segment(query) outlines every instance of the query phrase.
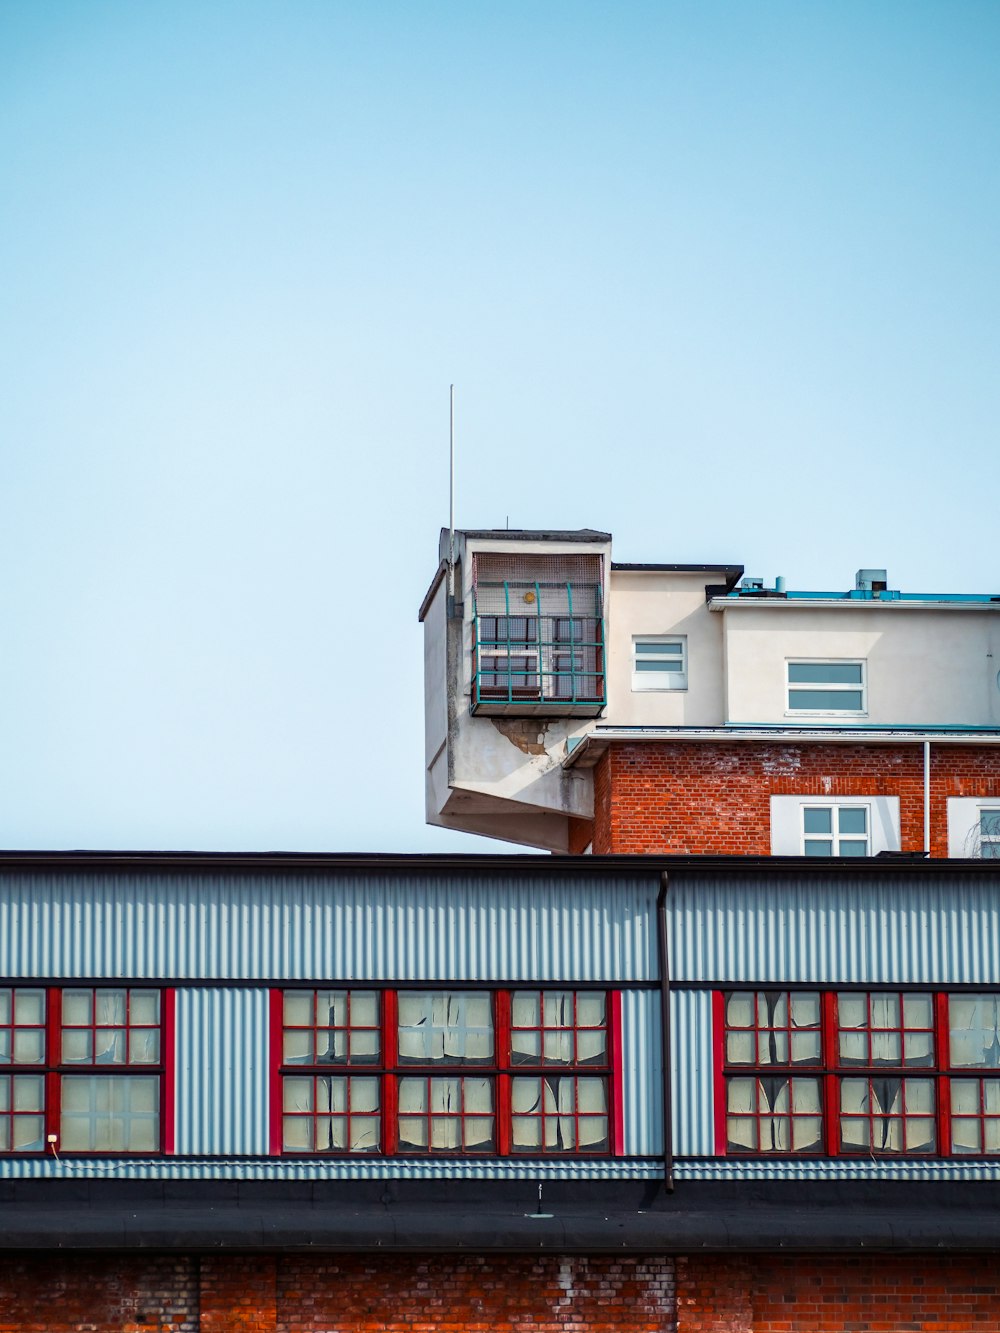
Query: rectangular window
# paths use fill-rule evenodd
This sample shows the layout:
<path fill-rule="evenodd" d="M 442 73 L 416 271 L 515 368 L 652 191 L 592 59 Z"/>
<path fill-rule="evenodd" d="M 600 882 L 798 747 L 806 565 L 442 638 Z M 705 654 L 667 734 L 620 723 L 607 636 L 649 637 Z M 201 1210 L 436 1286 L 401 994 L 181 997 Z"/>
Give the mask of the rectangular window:
<path fill-rule="evenodd" d="M 167 1075 L 164 1029 L 172 1015 L 173 994 L 148 987 L 46 987 L 0 987 L 0 1152 L 42 1153 L 49 1147 L 63 1153 L 153 1153 L 163 1149 Z"/>
<path fill-rule="evenodd" d="M 1000 1156 L 1000 992 L 961 993 L 883 990 L 820 990 L 777 989 L 723 991 L 716 998 L 717 1049 L 718 1147 L 719 1153 L 893 1156 Z"/>
<path fill-rule="evenodd" d="M 985 808 L 980 811 L 979 828 L 979 843 L 980 857 L 988 859 L 1000 859 L 1000 808 Z"/>
<path fill-rule="evenodd" d="M 788 660 L 787 665 L 787 708 L 789 713 L 838 714 L 864 715 L 866 711 L 865 664 L 863 660 L 850 661 L 840 660 L 815 661 L 809 660 Z"/>
<path fill-rule="evenodd" d="M 802 810 L 802 852 L 808 856 L 866 856 L 870 854 L 869 810 L 867 805 L 803 805 Z"/>
<path fill-rule="evenodd" d="M 687 636 L 634 636 L 632 641 L 633 647 L 633 663 L 632 688 L 634 692 L 645 691 L 686 690 L 688 681 L 687 648 Z"/>
<path fill-rule="evenodd" d="M 288 1154 L 479 1155 L 609 1154 L 613 1140 L 612 1065 L 613 1008 L 607 992 L 562 989 L 474 990 L 417 989 L 377 990 L 291 988 L 273 992 L 272 1017 L 274 1074 L 272 1151 Z"/>

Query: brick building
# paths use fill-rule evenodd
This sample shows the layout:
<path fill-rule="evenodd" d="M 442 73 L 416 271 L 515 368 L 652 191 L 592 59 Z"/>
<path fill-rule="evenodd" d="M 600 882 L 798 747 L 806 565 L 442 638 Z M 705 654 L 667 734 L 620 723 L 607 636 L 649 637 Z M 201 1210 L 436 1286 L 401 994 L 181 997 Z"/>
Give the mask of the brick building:
<path fill-rule="evenodd" d="M 489 531 L 456 532 L 453 562 L 448 534 L 442 533 L 441 562 L 420 612 L 425 629 L 427 818 L 431 822 L 556 852 L 866 856 L 889 852 L 965 857 L 997 854 L 1000 828 L 1000 595 L 904 593 L 890 588 L 885 570 L 861 569 L 848 592 L 802 592 L 745 578 L 740 565 L 637 565 L 612 561 L 610 535 L 589 531 L 556 533 Z"/>

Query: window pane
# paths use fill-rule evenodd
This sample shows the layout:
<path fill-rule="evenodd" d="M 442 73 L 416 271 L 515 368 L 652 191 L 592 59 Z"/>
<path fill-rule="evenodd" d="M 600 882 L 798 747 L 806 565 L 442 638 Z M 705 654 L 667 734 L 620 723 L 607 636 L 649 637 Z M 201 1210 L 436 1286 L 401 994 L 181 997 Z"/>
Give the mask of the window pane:
<path fill-rule="evenodd" d="M 811 663 L 807 662 L 788 662 L 788 683 L 859 685 L 863 683 L 863 668 L 862 663 L 836 662 Z"/>
<path fill-rule="evenodd" d="M 838 825 L 840 834 L 867 834 L 867 810 L 863 807 L 838 807 Z"/>
<path fill-rule="evenodd" d="M 45 1020 L 45 992 L 41 990 L 31 990 L 19 988 L 14 993 L 14 1023 L 19 1026 L 38 1026 L 43 1024 Z M 1 1017 L 0 1021 L 8 1021 Z"/>
<path fill-rule="evenodd" d="M 788 705 L 790 710 L 824 711 L 852 711 L 861 712 L 863 708 L 863 695 L 861 691 L 842 690 L 838 691 L 827 691 L 815 689 L 792 689 L 789 693 L 789 701 Z"/>
<path fill-rule="evenodd" d="M 61 1147 L 67 1151 L 151 1151 L 157 1148 L 159 1136 L 159 1079 L 155 1077 L 66 1076 L 62 1080 Z"/>
<path fill-rule="evenodd" d="M 452 993 L 428 992 L 401 992 L 399 996 L 399 1021 L 398 1048 L 400 1063 L 490 1063 L 494 1055 L 491 998 L 486 992 Z"/>
<path fill-rule="evenodd" d="M 803 824 L 804 832 L 808 834 L 825 834 L 830 835 L 832 831 L 832 809 L 828 807 L 822 808 L 805 807 L 803 811 Z"/>
<path fill-rule="evenodd" d="M 679 642 L 660 641 L 644 643 L 634 642 L 636 654 L 674 654 L 681 655 L 684 646 Z"/>
<path fill-rule="evenodd" d="M 637 672 L 681 672 L 683 668 L 683 662 L 679 660 L 637 660 L 634 665 Z"/>
<path fill-rule="evenodd" d="M 842 857 L 865 857 L 868 853 L 867 842 L 858 840 L 840 840 L 838 847 L 838 854 Z"/>
<path fill-rule="evenodd" d="M 806 856 L 831 856 L 833 852 L 833 845 L 832 840 L 824 841 L 812 839 L 806 839 L 804 845 L 804 851 Z"/>
<path fill-rule="evenodd" d="M 1000 995 L 953 995 L 948 996 L 950 1035 L 950 1061 L 953 1066 L 1000 1068 Z"/>

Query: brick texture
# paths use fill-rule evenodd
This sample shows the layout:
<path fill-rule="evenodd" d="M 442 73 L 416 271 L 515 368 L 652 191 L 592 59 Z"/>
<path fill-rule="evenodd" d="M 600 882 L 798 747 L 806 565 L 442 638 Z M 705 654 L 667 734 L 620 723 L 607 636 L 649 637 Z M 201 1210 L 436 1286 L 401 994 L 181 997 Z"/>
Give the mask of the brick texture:
<path fill-rule="evenodd" d="M 674 1260 L 660 1257 L 455 1256 L 231 1255 L 114 1258 L 59 1254 L 0 1261 L 0 1333 L 431 1333 L 492 1333 L 496 1328 L 523 1333 L 674 1333 Z"/>
<path fill-rule="evenodd" d="M 963 1333 L 1000 1328 L 1000 1282 L 995 1255 L 934 1256 L 888 1255 L 791 1257 L 767 1255 L 751 1259 L 697 1256 L 677 1260 L 678 1333 Z"/>
<path fill-rule="evenodd" d="M 188 1256 L 67 1256 L 48 1254 L 13 1258 L 0 1257 L 0 1333 L 198 1333 L 198 1261 Z"/>
<path fill-rule="evenodd" d="M 655 853 L 770 854 L 770 795 L 815 795 L 829 798 L 879 795 L 899 797 L 902 851 L 923 851 L 923 746 L 755 744 L 750 742 L 697 744 L 673 743 L 611 745 L 595 769 L 594 853 Z M 951 796 L 1000 797 L 1000 750 L 989 747 L 941 745 L 931 747 L 931 853 L 937 857 L 947 856 L 947 798 Z"/>

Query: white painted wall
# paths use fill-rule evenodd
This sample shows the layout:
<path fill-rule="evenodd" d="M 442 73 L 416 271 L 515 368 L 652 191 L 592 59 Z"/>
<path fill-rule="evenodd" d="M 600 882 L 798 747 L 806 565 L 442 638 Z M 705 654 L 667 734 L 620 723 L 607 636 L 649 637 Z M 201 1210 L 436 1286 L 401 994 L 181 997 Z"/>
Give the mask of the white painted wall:
<path fill-rule="evenodd" d="M 705 597 L 705 584 L 721 581 L 721 576 L 704 571 L 689 573 L 612 570 L 608 620 L 608 707 L 605 721 L 611 725 L 720 725 L 723 720 L 722 616 L 709 612 Z M 687 689 L 639 690 L 632 689 L 633 636 L 686 636 L 688 663 Z"/>
<path fill-rule="evenodd" d="M 864 659 L 867 664 L 867 716 L 848 720 L 878 725 L 1000 725 L 1000 694 L 996 675 L 1000 662 L 1000 617 L 996 612 L 872 606 L 846 610 L 840 607 L 774 606 L 745 604 L 717 613 L 724 620 L 727 722 L 737 723 L 836 723 L 835 718 L 787 712 L 786 663 L 788 659 Z"/>

